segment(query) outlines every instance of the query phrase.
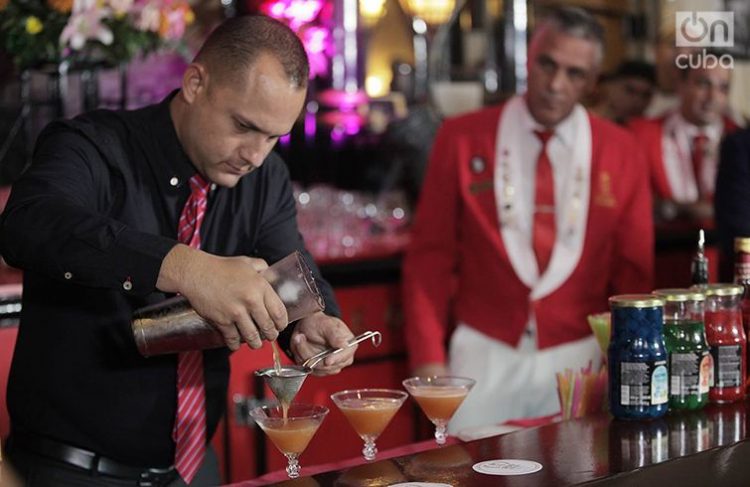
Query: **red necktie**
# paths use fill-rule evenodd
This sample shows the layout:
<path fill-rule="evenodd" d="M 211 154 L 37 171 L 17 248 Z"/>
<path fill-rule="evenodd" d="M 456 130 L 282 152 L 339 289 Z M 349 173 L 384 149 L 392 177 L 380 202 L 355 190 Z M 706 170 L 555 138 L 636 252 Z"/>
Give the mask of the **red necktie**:
<path fill-rule="evenodd" d="M 173 434 L 176 445 L 175 460 L 175 468 L 188 485 L 190 484 L 202 463 L 205 454 L 206 436 L 205 405 L 205 391 L 203 373 L 202 351 L 189 351 L 178 354 L 177 381 L 177 412 Z M 178 226 L 178 240 L 193 248 L 200 249 L 200 227 L 205 215 L 207 203 L 208 185 L 200 175 L 197 174 L 190 179 L 191 194 L 182 211 Z"/>
<path fill-rule="evenodd" d="M 550 131 L 534 131 L 542 143 L 542 147 L 538 158 L 536 170 L 534 212 L 532 235 L 532 243 L 539 270 L 539 275 L 543 274 L 549 264 L 556 237 L 554 199 L 554 180 L 552 168 L 547 151 L 547 143 L 554 133 Z"/>
<path fill-rule="evenodd" d="M 703 187 L 702 182 L 702 176 L 704 168 L 706 151 L 707 151 L 708 139 L 707 135 L 700 133 L 693 138 L 691 157 L 695 180 L 700 199 L 704 199 L 710 191 Z"/>

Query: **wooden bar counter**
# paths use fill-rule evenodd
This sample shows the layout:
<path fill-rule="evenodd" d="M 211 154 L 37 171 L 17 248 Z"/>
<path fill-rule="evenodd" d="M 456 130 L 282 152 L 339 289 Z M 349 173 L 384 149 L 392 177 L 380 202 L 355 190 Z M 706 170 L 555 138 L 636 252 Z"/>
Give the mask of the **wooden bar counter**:
<path fill-rule="evenodd" d="M 664 418 L 650 421 L 618 421 L 604 414 L 527 429 L 499 436 L 437 448 L 412 455 L 383 460 L 342 470 L 323 473 L 283 484 L 306 486 L 383 486 L 403 482 L 429 482 L 460 486 L 555 486 L 583 485 L 684 487 L 689 486 L 750 486 L 750 443 L 747 428 L 747 419 L 750 401 L 720 406 L 710 405 L 698 412 L 671 413 Z M 536 473 L 516 476 L 492 476 L 474 472 L 472 466 L 478 462 L 495 459 L 521 459 L 539 462 L 544 467 Z M 304 454 L 302 459 L 304 475 Z"/>

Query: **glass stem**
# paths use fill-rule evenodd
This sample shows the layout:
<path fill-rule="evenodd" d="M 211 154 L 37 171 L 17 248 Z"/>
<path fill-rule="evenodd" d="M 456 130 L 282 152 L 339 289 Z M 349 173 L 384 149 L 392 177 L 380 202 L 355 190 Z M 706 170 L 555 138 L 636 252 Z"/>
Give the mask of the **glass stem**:
<path fill-rule="evenodd" d="M 375 459 L 378 451 L 375 444 L 374 440 L 370 438 L 365 438 L 365 443 L 362 452 L 363 455 L 366 460 L 371 461 Z"/>
<path fill-rule="evenodd" d="M 436 425 L 435 432 L 434 436 L 437 444 L 442 445 L 446 443 L 446 436 L 447 426 L 444 424 L 440 423 Z"/>
<path fill-rule="evenodd" d="M 299 477 L 300 473 L 300 468 L 298 460 L 298 454 L 294 453 L 286 453 L 285 455 L 288 460 L 288 464 L 286 470 L 289 478 L 292 479 Z"/>

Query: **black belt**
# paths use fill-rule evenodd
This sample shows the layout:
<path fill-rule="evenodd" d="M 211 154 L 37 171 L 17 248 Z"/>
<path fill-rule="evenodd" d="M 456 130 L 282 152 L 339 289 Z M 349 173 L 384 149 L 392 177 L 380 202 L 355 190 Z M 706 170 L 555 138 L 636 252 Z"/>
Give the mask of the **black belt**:
<path fill-rule="evenodd" d="M 46 438 L 27 434 L 20 434 L 13 432 L 8 440 L 8 452 L 11 456 L 14 449 L 23 450 L 67 464 L 90 472 L 93 476 L 100 475 L 133 480 L 139 487 L 156 487 L 166 485 L 177 479 L 178 474 L 173 466 L 164 468 L 142 468 L 125 465 L 87 450 L 75 447 Z"/>

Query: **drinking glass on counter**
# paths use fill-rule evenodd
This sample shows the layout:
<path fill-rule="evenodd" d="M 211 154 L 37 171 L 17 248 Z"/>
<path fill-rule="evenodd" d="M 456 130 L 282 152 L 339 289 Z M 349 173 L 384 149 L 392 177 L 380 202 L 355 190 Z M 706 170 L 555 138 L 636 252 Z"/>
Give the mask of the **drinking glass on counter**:
<path fill-rule="evenodd" d="M 323 185 L 314 185 L 306 188 L 296 185 L 294 190 L 299 228 L 309 250 L 316 259 L 333 259 L 350 258 L 380 249 L 399 249 L 404 245 L 406 229 L 412 215 L 404 191 L 389 191 L 377 194 L 345 190 Z"/>
<path fill-rule="evenodd" d="M 390 422 L 405 400 L 407 395 L 404 391 L 385 389 L 361 389 L 340 391 L 330 396 L 331 398 L 347 419 L 356 432 L 365 443 L 362 452 L 364 459 L 370 461 L 375 459 L 377 452 L 375 442 L 380 435 Z"/>
<path fill-rule="evenodd" d="M 290 405 L 285 415 L 283 409 L 278 405 L 270 405 L 257 407 L 250 411 L 250 415 L 269 438 L 276 447 L 288 459 L 288 465 L 286 469 L 289 478 L 293 479 L 299 477 L 300 468 L 298 458 L 306 448 L 329 411 L 327 407 L 315 405 L 295 403 Z"/>
<path fill-rule="evenodd" d="M 403 381 L 404 386 L 436 428 L 435 433 L 436 444 L 441 445 L 446 442 L 446 432 L 448 423 L 475 383 L 474 379 L 462 377 L 443 376 L 441 377 L 413 377 Z"/>

